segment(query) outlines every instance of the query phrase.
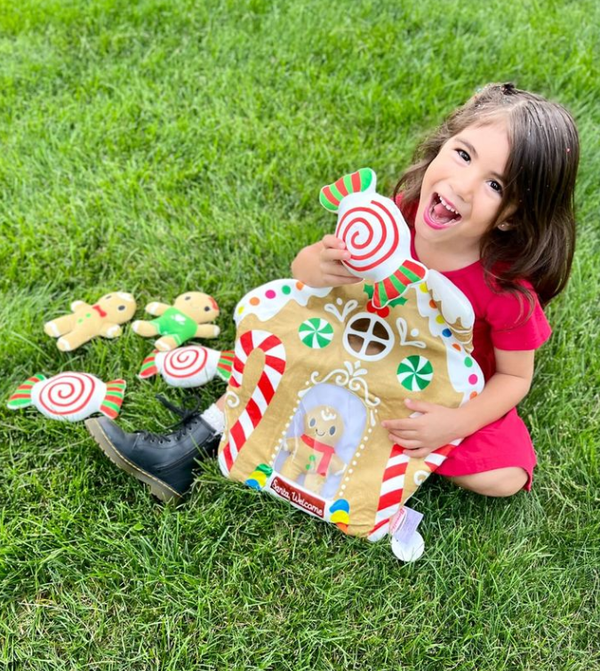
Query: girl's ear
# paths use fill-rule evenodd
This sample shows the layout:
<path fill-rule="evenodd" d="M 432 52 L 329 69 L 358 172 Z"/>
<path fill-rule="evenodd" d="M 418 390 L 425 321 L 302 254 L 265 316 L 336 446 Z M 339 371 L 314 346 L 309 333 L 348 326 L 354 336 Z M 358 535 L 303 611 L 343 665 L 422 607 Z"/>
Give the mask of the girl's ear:
<path fill-rule="evenodd" d="M 510 220 L 505 220 L 501 222 L 495 227 L 504 232 L 510 230 L 513 226 L 512 221 Z"/>

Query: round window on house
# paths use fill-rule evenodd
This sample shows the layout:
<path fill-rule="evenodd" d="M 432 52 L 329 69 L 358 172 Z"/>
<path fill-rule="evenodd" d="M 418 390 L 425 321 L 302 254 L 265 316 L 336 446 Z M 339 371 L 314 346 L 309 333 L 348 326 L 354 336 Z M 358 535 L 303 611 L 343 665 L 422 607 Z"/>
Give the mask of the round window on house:
<path fill-rule="evenodd" d="M 359 358 L 365 360 L 377 360 L 385 357 L 391 350 L 395 341 L 392 329 L 384 320 L 376 315 L 365 313 L 360 313 L 351 319 L 345 329 L 343 340 L 345 349 Z"/>

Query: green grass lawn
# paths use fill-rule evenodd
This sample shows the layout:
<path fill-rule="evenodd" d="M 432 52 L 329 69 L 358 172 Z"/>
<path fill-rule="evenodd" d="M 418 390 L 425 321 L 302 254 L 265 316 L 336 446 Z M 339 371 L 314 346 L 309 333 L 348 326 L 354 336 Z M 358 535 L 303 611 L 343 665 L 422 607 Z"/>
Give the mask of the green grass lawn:
<path fill-rule="evenodd" d="M 600 669 L 599 311 L 600 109 L 598 104 L 600 7 L 596 0 L 467 3 L 458 1 L 188 0 L 1 0 L 0 5 L 0 318 L 6 340 L 0 362 L 0 669 L 178 670 L 199 669 L 581 670 Z M 424 513 L 425 556 L 408 566 L 395 560 L 386 541 L 376 544 L 354 539 L 275 500 L 223 479 L 214 462 L 204 465 L 188 503 L 177 508 L 157 504 L 144 487 L 111 465 L 80 424 L 53 423 L 36 412 L 9 412 L 4 401 L 31 374 L 81 369 L 107 380 L 124 375 L 129 384 L 120 422 L 127 428 L 160 429 L 174 420 L 153 397 L 159 391 L 181 401 L 185 394 L 134 377 L 151 345 L 128 330 L 116 341 L 97 340 L 66 356 L 43 332 L 43 321 L 64 313 L 74 298 L 92 301 L 115 288 L 133 292 L 141 306 L 197 287 L 215 296 L 222 307 L 220 338 L 210 346 L 225 348 L 233 344 L 232 308 L 245 292 L 266 281 L 287 275 L 295 251 L 332 230 L 333 220 L 317 203 L 320 186 L 362 165 L 377 170 L 382 192 L 389 193 L 423 133 L 485 82 L 510 80 L 563 102 L 578 119 L 583 149 L 577 196 L 580 239 L 571 284 L 548 311 L 555 335 L 538 356 L 534 388 L 521 407 L 540 454 L 533 491 L 507 500 L 485 500 L 432 477 L 410 504 Z M 200 391 L 205 404 L 216 398 L 223 386 L 215 381 Z"/>

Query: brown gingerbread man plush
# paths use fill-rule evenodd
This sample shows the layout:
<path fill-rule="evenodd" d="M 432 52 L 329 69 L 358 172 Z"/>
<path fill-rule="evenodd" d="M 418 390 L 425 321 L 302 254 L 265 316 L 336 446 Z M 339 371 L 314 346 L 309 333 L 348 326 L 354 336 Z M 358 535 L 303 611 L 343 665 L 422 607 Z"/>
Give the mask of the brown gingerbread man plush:
<path fill-rule="evenodd" d="M 60 351 L 72 351 L 96 336 L 102 336 L 106 338 L 115 338 L 121 335 L 122 331 L 121 325 L 132 319 L 136 309 L 136 302 L 131 294 L 123 292 L 114 292 L 101 297 L 95 304 L 90 305 L 82 301 L 74 301 L 71 305 L 72 314 L 63 316 L 48 322 L 43 326 L 47 335 L 58 338 L 57 346 Z"/>
<path fill-rule="evenodd" d="M 345 470 L 346 464 L 335 452 L 335 447 L 344 433 L 343 420 L 340 413 L 330 406 L 319 405 L 306 413 L 304 421 L 305 432 L 300 436 L 287 439 L 284 449 L 291 454 L 285 461 L 281 470 L 281 475 L 293 481 L 297 481 L 305 473 L 304 488 L 319 494 L 328 476 L 338 474 Z"/>
<path fill-rule="evenodd" d="M 192 338 L 216 338 L 220 332 L 219 327 L 209 323 L 218 317 L 220 311 L 216 301 L 210 296 L 201 292 L 187 292 L 177 297 L 173 305 L 156 302 L 149 303 L 144 310 L 158 318 L 150 321 L 137 320 L 131 325 L 134 331 L 144 337 L 162 336 L 155 343 L 156 348 L 161 351 L 169 351 L 181 345 Z"/>

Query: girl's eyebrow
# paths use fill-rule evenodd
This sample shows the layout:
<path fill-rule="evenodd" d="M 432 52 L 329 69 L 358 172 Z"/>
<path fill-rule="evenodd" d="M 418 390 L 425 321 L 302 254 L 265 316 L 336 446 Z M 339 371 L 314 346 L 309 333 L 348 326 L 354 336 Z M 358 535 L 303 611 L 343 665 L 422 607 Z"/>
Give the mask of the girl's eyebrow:
<path fill-rule="evenodd" d="M 456 136 L 456 140 L 465 145 L 471 154 L 476 158 L 478 158 L 478 154 L 474 146 L 469 142 L 460 136 Z M 504 181 L 505 179 L 504 175 L 502 175 L 494 171 L 490 171 L 491 176 L 492 176 L 500 181 Z"/>
<path fill-rule="evenodd" d="M 476 157 L 474 158 L 478 158 L 478 154 L 475 148 L 471 143 L 459 136 L 456 136 L 456 140 L 457 140 L 466 146 L 471 153 Z"/>

